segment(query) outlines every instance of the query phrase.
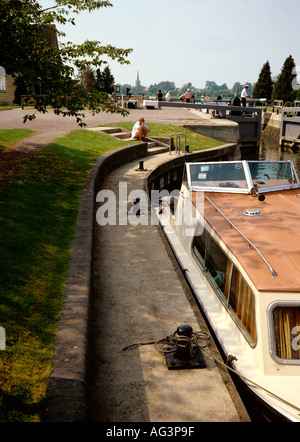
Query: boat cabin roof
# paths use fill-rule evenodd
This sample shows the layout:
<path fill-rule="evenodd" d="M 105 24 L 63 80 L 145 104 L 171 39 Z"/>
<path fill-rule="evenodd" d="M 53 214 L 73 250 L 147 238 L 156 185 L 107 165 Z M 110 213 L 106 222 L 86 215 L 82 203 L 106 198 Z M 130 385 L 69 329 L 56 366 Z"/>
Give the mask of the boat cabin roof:
<path fill-rule="evenodd" d="M 259 291 L 286 292 L 300 292 L 300 201 L 299 182 L 291 162 L 243 162 L 213 163 L 189 163 L 188 168 L 188 180 L 194 205 L 202 212 L 206 221 L 213 231 L 223 242 L 240 263 L 251 280 Z M 268 192 L 265 199 L 260 198 L 262 192 Z M 228 175 L 221 175 L 220 171 L 225 171 Z"/>

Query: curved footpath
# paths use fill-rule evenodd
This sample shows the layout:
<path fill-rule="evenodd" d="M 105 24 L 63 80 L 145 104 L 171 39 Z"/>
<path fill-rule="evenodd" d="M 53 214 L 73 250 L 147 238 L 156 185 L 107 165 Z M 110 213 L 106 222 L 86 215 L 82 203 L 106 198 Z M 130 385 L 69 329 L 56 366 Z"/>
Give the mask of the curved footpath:
<path fill-rule="evenodd" d="M 15 144 L 14 146 L 4 151 L 0 152 L 0 183 L 5 176 L 13 171 L 15 167 L 56 138 L 64 135 L 73 130 L 80 129 L 74 117 L 64 117 L 60 115 L 56 115 L 50 110 L 45 114 L 41 114 L 37 113 L 37 117 L 33 121 L 28 121 L 24 124 L 23 119 L 26 114 L 33 112 L 33 109 L 20 109 L 0 111 L 0 129 L 29 129 L 36 132 L 36 134 Z M 87 128 L 123 121 L 136 121 L 143 116 L 147 122 L 168 123 L 178 125 L 185 124 L 191 124 L 200 120 L 198 116 L 191 114 L 187 109 L 176 109 L 159 110 L 131 109 L 129 116 L 123 117 L 118 114 L 112 114 L 106 113 L 94 114 L 91 112 L 87 112 L 83 120 Z"/>
<path fill-rule="evenodd" d="M 78 230 L 73 248 L 73 254 L 65 303 L 60 324 L 49 392 L 51 397 L 47 421 L 134 422 L 236 422 L 250 420 L 226 370 L 217 366 L 211 354 L 221 359 L 211 339 L 210 354 L 205 354 L 207 368 L 191 370 L 167 370 L 165 358 L 151 344 L 123 351 L 123 347 L 161 339 L 172 334 L 180 324 L 188 324 L 196 331 L 206 331 L 205 323 L 159 228 L 149 221 L 135 226 L 129 221 L 123 225 L 98 225 L 95 221 L 94 232 L 90 227 L 100 206 L 89 209 L 95 200 L 98 191 L 103 190 L 116 196 L 116 202 L 112 197 L 112 212 L 117 207 L 117 221 L 119 217 L 119 207 L 118 196 L 120 183 L 126 187 L 128 198 L 132 190 L 145 190 L 147 176 L 159 165 L 171 159 L 169 153 L 146 157 L 146 142 L 102 157 L 93 171 L 95 186 L 91 177 L 89 190 L 79 213 Z M 118 155 L 128 158 L 123 164 L 113 170 Z M 141 160 L 148 172 L 137 170 Z M 133 199 L 129 199 L 124 212 L 131 208 Z M 97 182 L 96 175 L 102 177 L 107 173 L 105 179 Z M 93 277 L 89 281 L 90 271 Z"/>
<path fill-rule="evenodd" d="M 168 370 L 164 356 L 159 353 L 152 344 L 122 351 L 122 348 L 133 344 L 159 340 L 173 333 L 179 325 L 188 324 L 196 331 L 207 331 L 205 324 L 167 244 L 159 228 L 149 222 L 151 216 L 144 215 L 148 221 L 147 225 L 138 225 L 96 226 L 95 233 L 94 268 L 94 296 L 92 310 L 93 344 L 91 351 L 90 406 L 89 421 L 107 422 L 236 422 L 247 419 L 243 407 L 236 396 L 232 385 L 224 370 L 220 371 L 210 354 L 204 353 L 207 367 L 203 369 L 177 370 Z M 119 182 L 126 183 L 128 191 L 145 188 L 145 172 L 137 172 L 137 160 L 125 164 L 109 174 L 100 188 L 110 190 L 117 194 Z M 169 153 L 144 158 L 144 167 L 150 172 L 160 164 L 170 159 Z M 211 350 L 216 357 L 217 352 L 211 341 Z M 133 206 L 130 201 L 128 207 Z"/>
<path fill-rule="evenodd" d="M 117 196 L 120 182 L 126 183 L 128 191 L 145 188 L 146 172 L 136 172 L 139 160 L 144 160 L 144 167 L 151 171 L 158 165 L 170 159 L 169 154 L 146 156 L 147 146 L 143 144 L 133 146 L 127 162 L 113 170 L 106 160 L 108 155 L 102 157 L 91 171 L 89 185 L 84 192 L 81 202 L 65 300 L 58 331 L 56 351 L 49 388 L 50 400 L 46 421 L 137 422 L 234 422 L 250 420 L 226 370 L 219 368 L 211 357 L 205 353 L 207 368 L 191 370 L 168 370 L 163 356 L 151 344 L 123 351 L 124 346 L 161 339 L 173 333 L 180 324 L 192 325 L 194 331 L 206 331 L 205 323 L 159 228 L 154 225 L 135 225 L 99 226 L 95 221 L 95 195 L 101 189 L 112 190 Z M 0 129 L 24 127 L 40 131 L 39 138 L 29 140 L 32 149 L 38 149 L 56 137 L 77 128 L 73 120 L 50 115 L 39 115 L 37 119 L 25 126 L 19 121 L 23 111 L 6 111 L 0 113 Z M 188 121 L 201 120 L 201 116 L 192 115 L 188 110 L 180 109 L 147 111 L 138 109 L 132 111 L 127 119 L 132 122 L 142 116 L 148 121 L 166 122 L 181 125 Z M 88 127 L 121 121 L 120 115 L 88 116 Z M 106 177 L 101 186 L 97 180 L 97 169 L 103 167 Z M 209 353 L 219 358 L 218 351 L 211 340 Z M 21 151 L 29 146 L 24 143 L 15 147 Z"/>
<path fill-rule="evenodd" d="M 65 134 L 73 130 L 80 129 L 76 122 L 75 118 L 56 115 L 50 110 L 45 114 L 38 114 L 34 120 L 23 123 L 23 117 L 33 109 L 16 109 L 12 110 L 0 111 L 0 129 L 29 129 L 37 132 L 37 134 L 27 140 L 21 142 L 15 147 L 20 150 L 24 149 L 33 150 L 37 149 L 48 143 L 54 138 Z M 143 116 L 146 123 L 151 122 L 166 123 L 180 125 L 187 123 L 196 123 L 201 121 L 201 115 L 196 115 L 185 109 L 180 108 L 147 110 L 140 108 L 130 110 L 130 114 L 125 117 L 119 114 L 100 113 L 94 115 L 89 111 L 83 120 L 87 128 L 123 121 L 136 121 Z"/>

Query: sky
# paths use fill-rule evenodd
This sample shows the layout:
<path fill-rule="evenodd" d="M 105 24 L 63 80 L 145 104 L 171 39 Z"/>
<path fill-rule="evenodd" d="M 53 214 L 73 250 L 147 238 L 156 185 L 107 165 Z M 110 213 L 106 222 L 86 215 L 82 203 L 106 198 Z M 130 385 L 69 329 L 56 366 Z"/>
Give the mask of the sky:
<path fill-rule="evenodd" d="M 130 65 L 122 65 L 108 59 L 108 64 L 117 84 L 128 84 L 134 86 L 138 71 L 141 84 L 146 87 L 162 81 L 170 81 L 175 83 L 176 87 L 181 87 L 189 82 L 196 88 L 204 88 L 207 80 L 214 81 L 219 85 L 226 83 L 230 89 L 236 81 L 253 83 L 257 81 L 262 67 L 267 60 L 270 64 L 272 76 L 278 75 L 287 57 L 291 54 L 300 70 L 300 4 L 299 0 L 110 0 L 114 7 L 100 9 L 91 13 L 84 12 L 75 17 L 76 27 L 69 24 L 62 28 L 67 35 L 65 40 L 78 44 L 87 40 L 99 40 L 103 45 L 110 44 L 119 48 L 132 48 L 133 52 L 129 56 Z M 41 4 L 54 4 L 55 0 L 40 0 Z"/>

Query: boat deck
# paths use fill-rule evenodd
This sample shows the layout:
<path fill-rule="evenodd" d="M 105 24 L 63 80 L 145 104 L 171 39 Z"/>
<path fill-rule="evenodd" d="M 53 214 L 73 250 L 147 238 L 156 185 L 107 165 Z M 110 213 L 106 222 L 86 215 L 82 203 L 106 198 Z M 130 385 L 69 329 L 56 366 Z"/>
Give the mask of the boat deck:
<path fill-rule="evenodd" d="M 277 276 L 273 278 L 271 271 L 254 248 L 250 248 L 247 242 L 228 222 L 205 197 L 204 209 L 205 219 L 227 246 L 234 256 L 238 257 L 243 267 L 247 269 L 247 274 L 259 291 L 269 291 L 300 292 L 300 233 L 299 229 L 300 217 L 300 196 L 299 189 L 276 192 L 267 193 L 265 201 L 259 201 L 257 197 L 250 195 L 205 192 L 205 194 L 209 199 L 261 253 L 276 272 Z M 258 210 L 262 213 L 257 216 L 248 216 L 243 213 L 247 210 L 254 211 Z M 193 199 L 195 203 L 196 193 L 193 191 Z"/>

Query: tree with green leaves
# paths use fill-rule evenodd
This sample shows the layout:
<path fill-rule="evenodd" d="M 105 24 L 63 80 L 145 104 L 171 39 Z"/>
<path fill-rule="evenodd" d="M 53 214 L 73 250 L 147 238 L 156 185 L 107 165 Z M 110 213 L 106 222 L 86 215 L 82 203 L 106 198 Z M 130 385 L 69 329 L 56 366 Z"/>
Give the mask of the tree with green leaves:
<path fill-rule="evenodd" d="M 236 95 L 237 97 L 240 94 L 243 88 L 242 84 L 239 82 L 235 82 L 232 88 L 232 93 Z"/>
<path fill-rule="evenodd" d="M 254 87 L 253 92 L 253 98 L 265 98 L 270 101 L 272 96 L 273 88 L 273 82 L 271 76 L 271 70 L 269 61 L 267 61 L 263 66 L 260 73 L 258 80 Z"/>
<path fill-rule="evenodd" d="M 185 83 L 182 87 L 179 92 L 181 96 L 183 94 L 188 90 L 186 89 L 190 89 L 191 92 L 194 88 L 195 89 L 192 84 L 191 82 L 187 82 L 189 83 Z"/>
<path fill-rule="evenodd" d="M 169 92 L 175 91 L 176 87 L 174 82 L 168 81 L 162 81 L 157 84 L 156 82 L 154 85 L 151 84 L 148 89 L 148 93 L 151 95 L 152 95 L 156 96 L 159 89 L 161 90 L 163 94 L 166 94 L 167 91 L 171 91 Z"/>
<path fill-rule="evenodd" d="M 27 94 L 33 96 L 35 103 L 35 113 L 25 116 L 24 121 L 35 118 L 37 112 L 47 112 L 47 106 L 52 107 L 55 113 L 75 117 L 78 124 L 83 125 L 84 112 L 87 107 L 95 112 L 117 112 L 124 115 L 128 112 L 109 102 L 109 98 L 107 93 L 94 90 L 88 90 L 74 80 L 77 71 L 89 67 L 99 68 L 105 62 L 102 57 L 107 57 L 122 64 L 129 63 L 127 58 L 133 49 L 120 49 L 110 45 L 103 46 L 99 41 L 86 41 L 78 45 L 71 42 L 61 43 L 57 46 L 50 45 L 43 32 L 46 29 L 51 31 L 57 39 L 66 36 L 64 32 L 58 30 L 55 25 L 63 25 L 69 22 L 75 25 L 74 15 L 84 11 L 92 12 L 103 7 L 113 7 L 109 1 L 91 0 L 82 1 L 74 0 L 56 0 L 55 5 L 44 10 L 38 0 L 1 0 L 0 7 L 0 66 L 4 67 L 7 75 L 11 75 L 16 78 L 21 77 Z M 45 95 L 40 95 L 41 86 Z"/>
<path fill-rule="evenodd" d="M 109 67 L 110 66 L 105 66 L 105 67 L 101 73 L 99 67 L 96 71 L 96 84 L 95 86 L 98 91 L 105 92 L 108 94 L 112 94 L 114 90 L 115 82 L 114 76 L 113 76 Z"/>
<path fill-rule="evenodd" d="M 86 89 L 90 91 L 91 91 L 96 88 L 96 81 L 95 74 L 92 68 L 88 66 L 80 69 L 77 77 L 81 85 Z"/>
<path fill-rule="evenodd" d="M 296 92 L 293 88 L 293 81 L 296 75 L 294 70 L 296 66 L 293 57 L 290 55 L 285 61 L 281 71 L 275 84 L 275 85 L 272 97 L 273 100 L 283 100 L 284 103 L 294 101 L 296 96 Z"/>

